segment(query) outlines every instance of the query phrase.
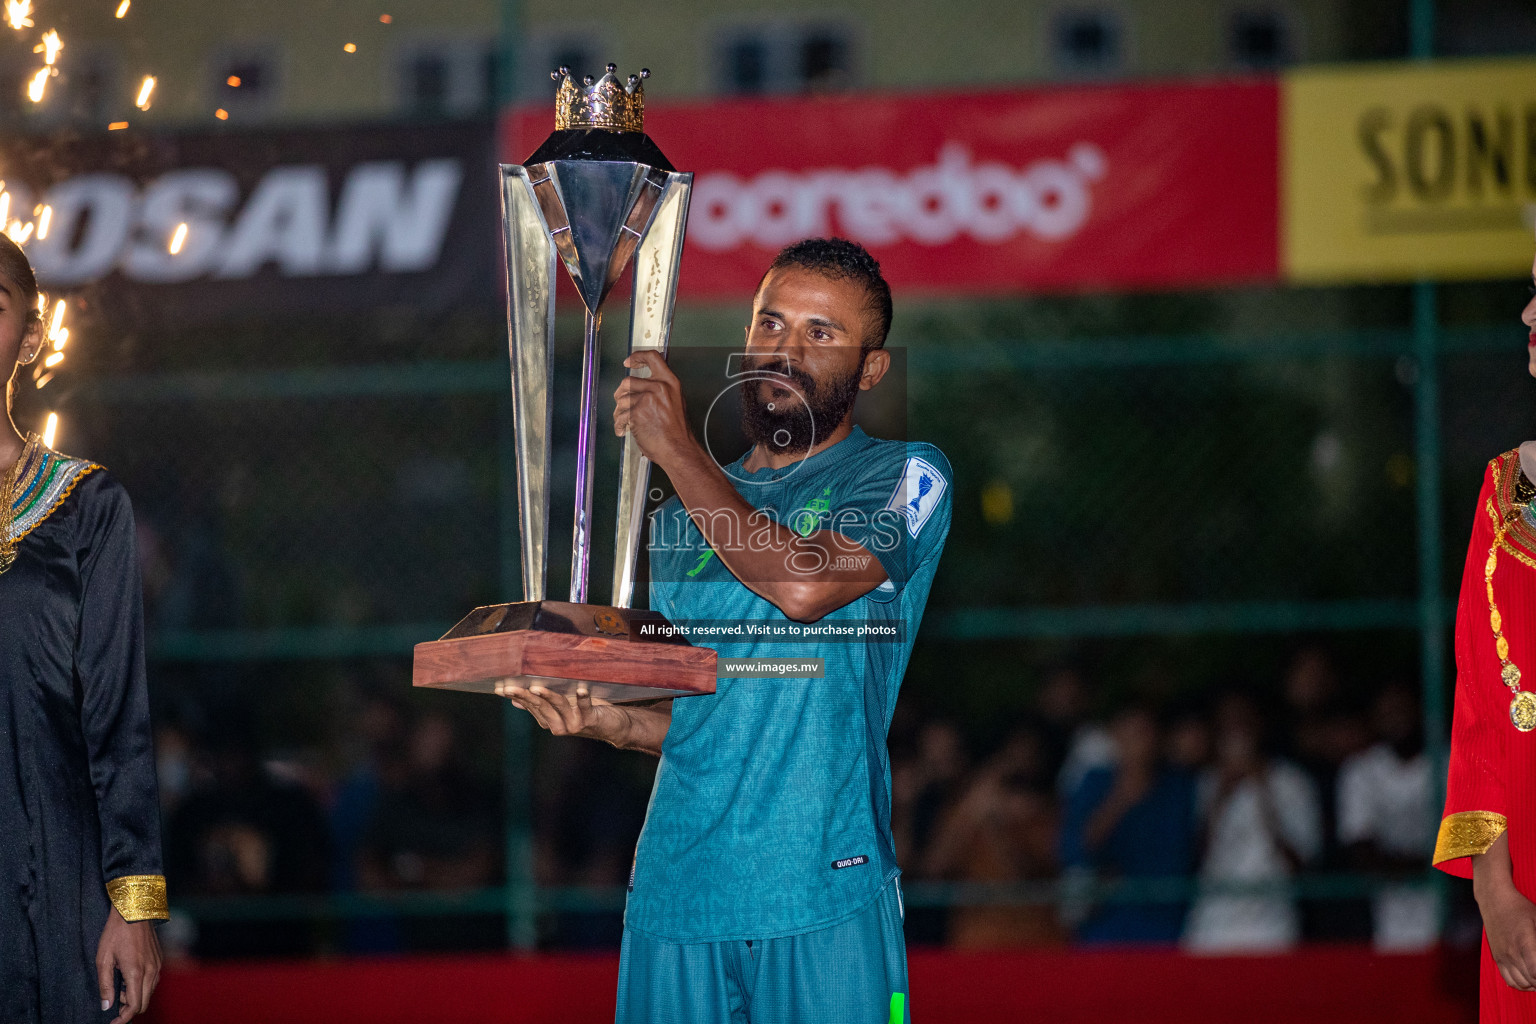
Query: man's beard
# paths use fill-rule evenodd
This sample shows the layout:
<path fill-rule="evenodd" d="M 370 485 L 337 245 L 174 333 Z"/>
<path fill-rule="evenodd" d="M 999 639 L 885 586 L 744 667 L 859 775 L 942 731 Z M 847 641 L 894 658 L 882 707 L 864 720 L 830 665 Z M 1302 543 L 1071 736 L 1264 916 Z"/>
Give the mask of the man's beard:
<path fill-rule="evenodd" d="M 743 389 L 742 410 L 742 429 L 749 441 L 777 454 L 797 454 L 807 452 L 816 444 L 826 439 L 848 414 L 858 394 L 862 370 L 862 366 L 853 369 L 846 376 L 819 382 L 802 370 L 791 366 L 783 373 L 799 385 L 800 395 L 790 391 L 775 395 L 772 390 L 776 382 L 772 378 L 758 377 Z"/>

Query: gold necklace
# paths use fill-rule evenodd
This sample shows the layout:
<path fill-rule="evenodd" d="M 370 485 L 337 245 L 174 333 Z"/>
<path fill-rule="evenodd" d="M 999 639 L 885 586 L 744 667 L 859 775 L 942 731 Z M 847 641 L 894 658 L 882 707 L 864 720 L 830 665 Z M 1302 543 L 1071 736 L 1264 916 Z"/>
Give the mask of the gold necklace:
<path fill-rule="evenodd" d="M 0 575 L 9 570 L 16 560 L 17 538 L 13 537 L 15 519 L 14 506 L 16 498 L 16 489 L 22 471 L 32 460 L 41 442 L 36 434 L 29 434 L 27 441 L 14 465 L 7 470 L 0 491 Z"/>
<path fill-rule="evenodd" d="M 1536 730 L 1536 693 L 1521 689 L 1521 671 L 1510 658 L 1509 643 L 1502 630 L 1503 620 L 1495 599 L 1493 581 L 1498 562 L 1498 553 L 1507 532 L 1507 525 L 1498 514 L 1491 498 L 1487 507 L 1495 522 L 1494 538 L 1485 566 L 1485 583 L 1490 625 L 1495 638 L 1495 652 L 1501 664 L 1501 679 L 1513 694 L 1509 709 L 1511 722 L 1518 731 L 1525 732 Z"/>

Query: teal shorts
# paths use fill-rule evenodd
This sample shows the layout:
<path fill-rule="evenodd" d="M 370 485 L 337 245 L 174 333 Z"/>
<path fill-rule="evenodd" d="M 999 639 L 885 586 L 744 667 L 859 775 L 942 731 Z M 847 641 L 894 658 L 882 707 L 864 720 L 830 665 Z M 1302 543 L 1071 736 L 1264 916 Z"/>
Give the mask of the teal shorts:
<path fill-rule="evenodd" d="M 671 943 L 626 928 L 623 934 L 615 1024 L 892 1024 L 910 1024 L 902 903 L 898 879 L 891 879 L 872 903 L 847 920 L 815 931 L 779 938 L 683 944 Z"/>

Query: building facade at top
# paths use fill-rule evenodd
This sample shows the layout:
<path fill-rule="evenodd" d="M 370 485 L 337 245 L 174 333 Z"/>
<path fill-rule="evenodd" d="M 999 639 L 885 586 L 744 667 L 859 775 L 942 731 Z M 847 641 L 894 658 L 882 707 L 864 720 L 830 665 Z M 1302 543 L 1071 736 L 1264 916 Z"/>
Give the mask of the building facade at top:
<path fill-rule="evenodd" d="M 1401 53 L 1401 3 L 1384 0 L 1344 6 L 1328 0 L 1042 0 L 980 3 L 959 9 L 909 0 L 850 0 L 834 5 L 797 0 L 774 4 L 686 0 L 627 5 L 580 0 L 386 0 L 368 4 L 307 4 L 290 1 L 210 6 L 197 0 L 142 0 L 116 18 L 117 3 L 69 4 L 61 0 L 36 0 L 33 27 L 0 35 L 0 118 L 39 131 L 65 124 L 84 129 L 124 120 L 146 128 L 213 124 L 220 110 L 230 126 L 477 115 L 492 110 L 501 95 L 536 100 L 549 90 L 548 70 L 561 64 L 599 73 L 605 61 L 657 70 L 647 88 L 654 99 L 850 90 L 894 90 L 1213 75 Z M 42 102 L 28 101 L 25 86 L 40 64 L 33 37 L 57 27 L 66 45 Z M 158 78 L 149 110 L 135 108 L 136 91 L 146 74 Z M 498 63 L 504 47 L 516 67 L 508 82 L 499 80 Z"/>

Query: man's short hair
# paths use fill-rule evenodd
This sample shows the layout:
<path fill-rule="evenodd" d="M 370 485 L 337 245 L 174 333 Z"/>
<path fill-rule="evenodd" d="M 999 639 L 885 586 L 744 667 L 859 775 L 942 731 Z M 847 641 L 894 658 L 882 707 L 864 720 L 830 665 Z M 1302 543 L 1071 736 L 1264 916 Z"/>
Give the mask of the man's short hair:
<path fill-rule="evenodd" d="M 776 255 L 767 272 L 790 267 L 805 269 L 835 279 L 848 280 L 862 285 L 866 292 L 867 335 L 863 344 L 865 351 L 883 347 L 891 325 L 893 310 L 890 287 L 881 274 L 879 262 L 860 244 L 843 238 L 810 238 L 788 245 Z"/>

